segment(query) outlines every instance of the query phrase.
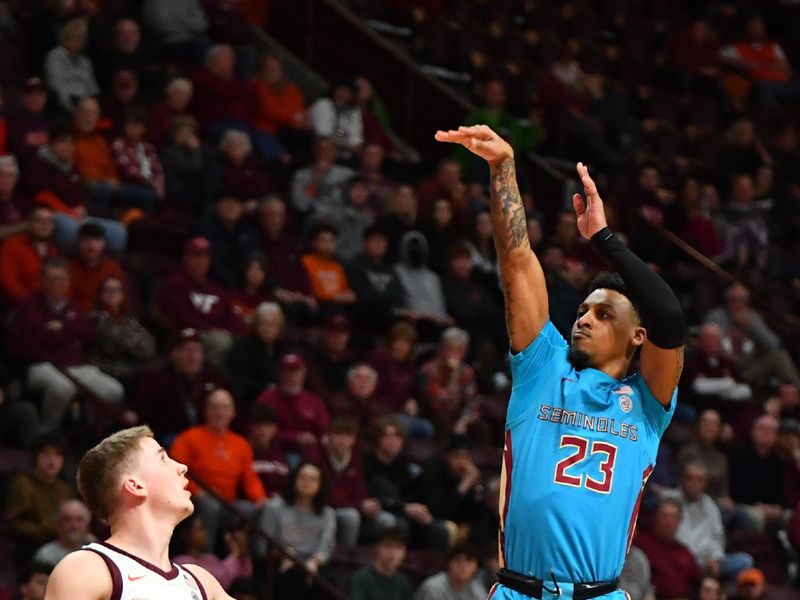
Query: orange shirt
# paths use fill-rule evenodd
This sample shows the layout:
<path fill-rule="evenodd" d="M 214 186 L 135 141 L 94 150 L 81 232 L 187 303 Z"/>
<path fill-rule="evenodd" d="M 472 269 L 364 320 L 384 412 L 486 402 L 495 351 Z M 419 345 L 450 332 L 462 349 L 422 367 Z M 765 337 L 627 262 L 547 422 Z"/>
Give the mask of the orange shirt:
<path fill-rule="evenodd" d="M 253 450 L 245 438 L 231 431 L 221 434 L 214 432 L 205 425 L 200 425 L 183 431 L 175 440 L 170 451 L 172 458 L 186 465 L 190 474 L 194 473 L 217 492 L 225 501 L 232 502 L 238 498 L 238 490 L 242 489 L 246 498 L 254 503 L 267 498 L 263 485 L 253 467 Z M 190 480 L 190 490 L 193 494 L 201 489 Z"/>
<path fill-rule="evenodd" d="M 251 82 L 253 93 L 253 107 L 254 123 L 257 128 L 266 132 L 273 133 L 282 128 L 295 128 L 299 126 L 298 115 L 302 116 L 305 112 L 303 96 L 298 87 L 291 83 L 287 83 L 279 90 L 275 90 L 262 81 L 255 79 Z"/>
<path fill-rule="evenodd" d="M 88 181 L 101 181 L 119 178 L 108 143 L 100 134 L 80 134 L 76 133 L 74 145 L 74 163 L 83 178 Z"/>
<path fill-rule="evenodd" d="M 104 280 L 112 276 L 118 278 L 121 282 L 126 283 L 125 272 L 117 261 L 109 257 L 102 257 L 97 267 L 91 268 L 74 258 L 70 259 L 70 270 L 72 281 L 71 289 L 73 302 L 84 312 L 88 313 L 96 306 L 97 294 Z"/>
<path fill-rule="evenodd" d="M 314 254 L 305 254 L 301 260 L 310 281 L 314 297 L 319 301 L 332 301 L 336 295 L 350 289 L 345 274 L 344 270 L 339 262 Z"/>
<path fill-rule="evenodd" d="M 27 233 L 22 233 L 8 238 L 0 247 L 0 285 L 5 296 L 15 301 L 19 301 L 34 293 L 40 288 L 41 272 L 43 257 L 39 255 L 31 239 Z M 57 249 L 51 244 L 47 244 L 44 258 L 57 255 Z"/>

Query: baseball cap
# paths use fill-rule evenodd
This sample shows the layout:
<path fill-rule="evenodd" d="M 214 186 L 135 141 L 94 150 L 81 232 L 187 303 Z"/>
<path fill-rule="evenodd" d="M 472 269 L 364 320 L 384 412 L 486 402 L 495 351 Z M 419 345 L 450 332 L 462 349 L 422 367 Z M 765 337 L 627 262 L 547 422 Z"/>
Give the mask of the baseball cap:
<path fill-rule="evenodd" d="M 23 92 L 29 92 L 37 90 L 45 91 L 46 87 L 42 79 L 38 77 L 29 77 L 25 82 L 23 86 Z"/>
<path fill-rule="evenodd" d="M 750 568 L 740 572 L 737 581 L 737 586 L 752 585 L 763 585 L 765 582 L 765 578 L 764 574 L 760 569 L 754 568 Z"/>
<path fill-rule="evenodd" d="M 189 239 L 184 245 L 184 255 L 189 256 L 195 256 L 203 254 L 208 254 L 210 251 L 210 243 L 206 238 L 200 236 Z"/>
<path fill-rule="evenodd" d="M 198 330 L 191 328 L 184 328 L 178 332 L 175 338 L 174 346 L 178 346 L 186 342 L 190 341 L 201 342 Z"/>
<path fill-rule="evenodd" d="M 305 361 L 299 354 L 291 353 L 283 356 L 281 360 L 281 368 L 286 369 L 298 369 L 303 368 L 307 365 Z"/>
<path fill-rule="evenodd" d="M 325 324 L 325 328 L 330 330 L 339 331 L 346 331 L 350 329 L 350 325 L 349 321 L 345 315 L 341 314 L 335 314 L 329 317 Z"/>

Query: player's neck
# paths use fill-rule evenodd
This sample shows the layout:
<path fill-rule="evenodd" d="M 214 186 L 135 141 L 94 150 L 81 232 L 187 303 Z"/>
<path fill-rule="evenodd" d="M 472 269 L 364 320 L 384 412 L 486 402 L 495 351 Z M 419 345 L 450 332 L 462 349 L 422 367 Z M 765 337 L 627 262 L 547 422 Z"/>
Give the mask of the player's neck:
<path fill-rule="evenodd" d="M 175 524 L 157 520 L 152 515 L 132 514 L 123 520 L 116 520 L 112 525 L 112 535 L 108 538 L 107 542 L 139 558 L 152 564 L 165 571 L 169 571 L 172 567 L 169 558 L 169 544 Z"/>
<path fill-rule="evenodd" d="M 617 380 L 623 379 L 627 374 L 630 362 L 630 360 L 625 357 L 621 357 L 619 358 L 613 359 L 602 365 L 595 367 L 596 369 Z"/>

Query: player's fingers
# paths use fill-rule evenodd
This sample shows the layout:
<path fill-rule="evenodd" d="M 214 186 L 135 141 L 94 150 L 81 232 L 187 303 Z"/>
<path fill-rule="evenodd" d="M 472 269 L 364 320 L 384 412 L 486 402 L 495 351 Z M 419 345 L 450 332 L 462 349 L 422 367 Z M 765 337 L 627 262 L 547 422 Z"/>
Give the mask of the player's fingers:
<path fill-rule="evenodd" d="M 488 126 L 481 124 L 477 125 L 471 126 L 462 126 L 459 128 L 459 132 L 471 135 L 480 139 L 488 141 L 488 140 L 492 139 L 495 134 Z"/>
<path fill-rule="evenodd" d="M 580 194 L 574 194 L 572 199 L 573 205 L 575 211 L 578 216 L 582 215 L 585 211 L 585 205 L 583 199 Z"/>

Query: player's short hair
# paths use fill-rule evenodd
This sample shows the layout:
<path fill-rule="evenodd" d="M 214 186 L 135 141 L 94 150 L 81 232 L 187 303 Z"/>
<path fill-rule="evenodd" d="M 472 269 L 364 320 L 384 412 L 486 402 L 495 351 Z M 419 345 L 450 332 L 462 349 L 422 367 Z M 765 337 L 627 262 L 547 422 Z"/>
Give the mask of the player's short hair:
<path fill-rule="evenodd" d="M 78 488 L 82 497 L 93 514 L 106 521 L 116 508 L 119 501 L 119 483 L 124 473 L 134 469 L 137 461 L 135 453 L 139 448 L 139 442 L 145 438 L 155 438 L 152 430 L 147 426 L 138 426 L 118 431 L 107 437 L 88 451 L 82 458 L 78 466 L 77 479 Z"/>
<path fill-rule="evenodd" d="M 587 295 L 598 289 L 607 289 L 615 291 L 626 297 L 630 302 L 637 316 L 641 322 L 641 315 L 635 302 L 631 296 L 629 288 L 619 274 L 615 272 L 602 272 L 595 277 L 589 285 Z"/>

